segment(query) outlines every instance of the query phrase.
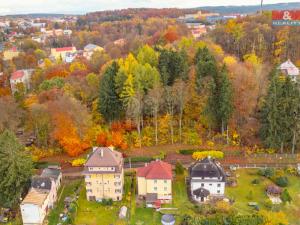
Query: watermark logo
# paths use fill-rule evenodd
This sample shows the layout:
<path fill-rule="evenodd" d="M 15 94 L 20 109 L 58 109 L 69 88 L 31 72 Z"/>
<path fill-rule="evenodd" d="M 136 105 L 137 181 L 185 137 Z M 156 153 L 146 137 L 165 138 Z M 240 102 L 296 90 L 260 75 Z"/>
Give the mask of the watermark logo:
<path fill-rule="evenodd" d="M 300 10 L 285 10 L 280 11 L 272 11 L 272 22 L 273 26 L 300 26 Z"/>

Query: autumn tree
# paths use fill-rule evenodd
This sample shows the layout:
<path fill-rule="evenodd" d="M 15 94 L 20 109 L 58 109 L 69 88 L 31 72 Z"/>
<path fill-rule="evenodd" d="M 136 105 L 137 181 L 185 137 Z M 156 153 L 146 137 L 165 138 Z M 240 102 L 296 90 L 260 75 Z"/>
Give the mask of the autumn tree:
<path fill-rule="evenodd" d="M 19 108 L 18 104 L 12 98 L 7 96 L 8 97 L 1 97 L 0 100 L 0 133 L 7 129 L 14 131 L 16 131 L 21 122 L 21 120 L 24 114 L 24 112 L 23 110 Z"/>

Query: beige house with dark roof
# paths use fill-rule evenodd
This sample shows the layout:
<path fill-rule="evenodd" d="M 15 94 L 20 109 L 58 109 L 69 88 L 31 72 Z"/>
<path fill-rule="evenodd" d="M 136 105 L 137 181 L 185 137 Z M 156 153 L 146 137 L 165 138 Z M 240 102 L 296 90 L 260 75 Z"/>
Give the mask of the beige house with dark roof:
<path fill-rule="evenodd" d="M 121 153 L 116 151 L 111 148 L 105 147 L 94 147 L 92 154 L 88 158 L 84 168 L 85 181 L 86 185 L 86 193 L 88 201 L 101 201 L 104 199 L 111 199 L 114 201 L 118 201 L 122 200 L 124 180 L 124 172 L 123 167 L 124 161 Z"/>

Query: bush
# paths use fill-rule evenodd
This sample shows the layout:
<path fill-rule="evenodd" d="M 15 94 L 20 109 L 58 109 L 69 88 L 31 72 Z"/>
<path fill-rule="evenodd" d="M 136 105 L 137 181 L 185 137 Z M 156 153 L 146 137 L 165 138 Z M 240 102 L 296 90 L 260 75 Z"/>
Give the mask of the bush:
<path fill-rule="evenodd" d="M 175 171 L 176 175 L 183 175 L 184 173 L 184 168 L 182 164 L 178 161 L 177 160 L 175 167 Z"/>
<path fill-rule="evenodd" d="M 282 176 L 275 178 L 275 181 L 274 181 L 278 186 L 283 187 L 287 187 L 289 182 L 288 183 L 288 178 L 284 176 Z"/>
<path fill-rule="evenodd" d="M 268 178 L 270 178 L 274 176 L 275 172 L 276 171 L 272 168 L 267 168 L 265 169 L 260 169 L 258 172 L 259 175 L 264 176 Z"/>
<path fill-rule="evenodd" d="M 289 202 L 293 201 L 292 200 L 292 199 L 287 189 L 284 189 L 284 190 L 281 195 L 280 197 L 281 199 L 284 203 Z"/>
<path fill-rule="evenodd" d="M 108 199 L 102 199 L 102 200 L 101 204 L 105 206 L 111 206 L 113 204 L 113 200 L 110 198 Z"/>
<path fill-rule="evenodd" d="M 270 199 L 266 199 L 268 200 L 265 200 L 264 204 L 267 209 L 272 209 L 273 208 L 273 204 L 271 200 Z"/>
<path fill-rule="evenodd" d="M 260 184 L 260 180 L 258 179 L 254 179 L 252 182 L 252 184 L 256 185 L 259 184 Z"/>
<path fill-rule="evenodd" d="M 154 159 L 151 157 L 132 157 L 130 158 L 132 163 L 137 162 L 150 162 Z M 125 158 L 125 163 L 128 163 L 129 162 L 129 158 Z"/>
<path fill-rule="evenodd" d="M 73 167 L 78 167 L 82 166 L 86 163 L 86 159 L 82 158 L 77 158 L 79 159 L 74 159 L 71 163 Z"/>
<path fill-rule="evenodd" d="M 192 158 L 196 160 L 201 160 L 209 156 L 213 158 L 220 159 L 224 158 L 224 153 L 220 151 L 212 151 L 214 150 L 210 151 L 196 152 L 193 153 Z"/>
<path fill-rule="evenodd" d="M 199 150 L 192 149 L 188 149 L 186 150 L 179 150 L 179 153 L 183 155 L 191 155 L 195 152 L 201 151 Z"/>

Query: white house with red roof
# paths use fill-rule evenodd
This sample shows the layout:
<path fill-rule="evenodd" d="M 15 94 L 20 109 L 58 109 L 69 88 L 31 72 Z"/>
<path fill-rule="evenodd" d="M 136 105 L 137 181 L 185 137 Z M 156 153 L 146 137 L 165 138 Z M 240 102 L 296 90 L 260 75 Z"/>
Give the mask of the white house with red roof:
<path fill-rule="evenodd" d="M 154 204 L 156 205 L 162 203 L 166 203 L 171 202 L 172 198 L 172 179 L 173 181 L 172 166 L 166 162 L 160 161 L 154 161 L 148 164 L 143 167 L 137 169 L 137 173 L 138 195 L 139 197 L 145 199 L 147 204 Z"/>
<path fill-rule="evenodd" d="M 51 48 L 51 54 L 50 56 L 56 60 L 62 59 L 65 62 L 70 62 L 70 58 L 72 58 L 71 62 L 75 57 L 76 53 L 77 52 L 76 47 L 72 46 L 72 47 L 55 48 Z"/>
<path fill-rule="evenodd" d="M 295 81 L 299 78 L 300 72 L 299 73 L 299 68 L 294 65 L 290 60 L 289 58 L 288 60 L 280 65 L 279 68 L 283 73 L 291 78 L 291 80 Z"/>
<path fill-rule="evenodd" d="M 27 91 L 28 90 L 30 89 L 31 77 L 34 71 L 33 69 L 28 69 L 24 70 L 20 70 L 16 71 L 15 72 L 11 74 L 10 81 L 11 89 L 13 93 L 16 91 L 16 87 L 18 83 L 23 83 L 23 84 Z"/>

